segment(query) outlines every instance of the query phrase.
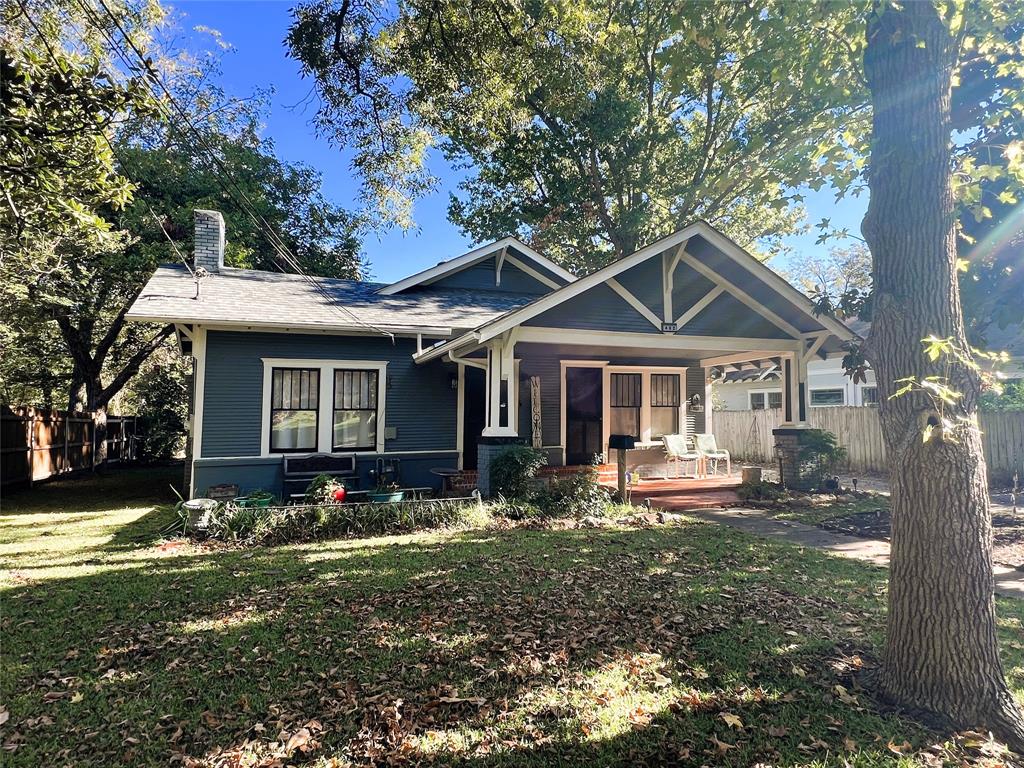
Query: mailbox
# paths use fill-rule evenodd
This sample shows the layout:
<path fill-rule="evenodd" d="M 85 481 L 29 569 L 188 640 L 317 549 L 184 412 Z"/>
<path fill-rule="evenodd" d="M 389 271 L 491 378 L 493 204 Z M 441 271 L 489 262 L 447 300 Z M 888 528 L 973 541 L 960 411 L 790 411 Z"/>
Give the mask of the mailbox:
<path fill-rule="evenodd" d="M 633 435 L 617 434 L 613 434 L 609 436 L 609 442 L 608 447 L 612 450 L 630 450 L 635 448 L 636 439 Z"/>

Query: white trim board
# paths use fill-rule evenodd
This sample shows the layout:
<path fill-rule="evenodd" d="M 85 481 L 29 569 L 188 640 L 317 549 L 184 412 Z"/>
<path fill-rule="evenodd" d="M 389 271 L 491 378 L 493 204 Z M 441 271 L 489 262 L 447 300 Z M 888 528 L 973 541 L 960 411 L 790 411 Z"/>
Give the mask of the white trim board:
<path fill-rule="evenodd" d="M 375 452 L 381 454 L 385 452 L 385 436 L 387 420 L 386 401 L 388 361 L 335 359 L 284 358 L 261 358 L 263 369 L 263 379 L 261 409 L 261 456 L 290 456 L 292 452 L 270 452 L 270 424 L 269 415 L 271 396 L 272 372 L 273 368 L 319 368 L 319 377 L 317 439 L 316 449 L 308 453 L 331 453 L 333 449 L 333 437 L 334 369 L 347 369 L 378 370 L 376 445 Z M 370 454 L 370 452 L 343 448 L 339 453 L 354 453 L 358 456 Z"/>
<path fill-rule="evenodd" d="M 202 458 L 202 439 L 204 412 L 207 336 L 206 329 L 196 325 L 193 330 L 192 355 L 195 362 L 193 381 L 194 392 L 192 422 L 191 426 L 192 456 L 193 461 Z M 193 499 L 195 492 L 194 464 L 190 482 L 189 497 Z"/>
<path fill-rule="evenodd" d="M 512 247 L 538 264 L 569 283 L 574 282 L 577 278 L 569 272 L 513 236 L 499 240 L 479 247 L 460 256 L 441 263 L 382 288 L 376 292 L 381 295 L 393 295 L 414 286 L 434 282 L 446 276 L 462 270 L 484 260 L 493 254 Z M 504 260 L 515 264 L 518 260 L 512 261 L 507 254 Z"/>

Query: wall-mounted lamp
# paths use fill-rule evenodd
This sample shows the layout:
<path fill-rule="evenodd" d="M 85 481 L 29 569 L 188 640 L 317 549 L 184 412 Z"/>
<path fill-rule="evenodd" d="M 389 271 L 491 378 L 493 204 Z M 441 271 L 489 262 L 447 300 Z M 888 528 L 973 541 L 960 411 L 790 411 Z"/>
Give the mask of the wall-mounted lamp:
<path fill-rule="evenodd" d="M 456 373 L 449 373 L 449 385 L 452 390 L 458 390 L 458 377 Z"/>
<path fill-rule="evenodd" d="M 694 393 L 688 400 L 688 404 L 689 410 L 696 412 L 702 412 L 703 410 L 702 399 L 699 393 Z"/>

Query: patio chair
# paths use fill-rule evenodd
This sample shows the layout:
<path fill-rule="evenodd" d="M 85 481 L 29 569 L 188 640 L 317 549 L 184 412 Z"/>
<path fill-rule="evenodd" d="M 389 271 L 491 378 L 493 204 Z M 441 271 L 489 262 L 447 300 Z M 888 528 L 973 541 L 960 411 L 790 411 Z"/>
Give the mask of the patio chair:
<path fill-rule="evenodd" d="M 666 456 L 666 464 L 669 468 L 675 463 L 675 477 L 680 478 L 680 463 L 694 462 L 694 475 L 700 478 L 703 457 L 701 453 L 691 447 L 690 442 L 684 435 L 674 434 L 676 435 L 662 435 Z"/>
<path fill-rule="evenodd" d="M 731 477 L 731 457 L 727 450 L 718 448 L 714 434 L 696 434 L 694 438 L 696 450 L 700 453 L 706 462 L 713 462 L 712 473 L 717 475 L 719 462 L 721 460 L 725 460 L 727 469 L 726 475 Z"/>

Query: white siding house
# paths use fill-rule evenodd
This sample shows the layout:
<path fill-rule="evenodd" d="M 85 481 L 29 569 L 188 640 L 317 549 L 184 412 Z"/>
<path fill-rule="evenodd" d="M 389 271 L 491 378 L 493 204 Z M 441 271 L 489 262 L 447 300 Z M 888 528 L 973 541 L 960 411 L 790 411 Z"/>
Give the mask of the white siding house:
<path fill-rule="evenodd" d="M 782 407 L 782 385 L 780 369 L 776 366 L 764 368 L 733 371 L 725 374 L 724 378 L 715 381 L 713 385 L 713 401 L 720 410 L 753 410 Z M 862 406 L 877 403 L 874 373 L 868 370 L 866 383 L 856 384 L 844 373 L 840 359 L 812 360 L 807 366 L 809 401 L 810 407 L 827 406 Z"/>

